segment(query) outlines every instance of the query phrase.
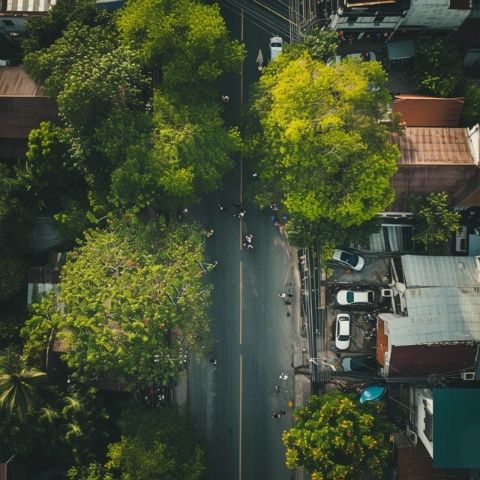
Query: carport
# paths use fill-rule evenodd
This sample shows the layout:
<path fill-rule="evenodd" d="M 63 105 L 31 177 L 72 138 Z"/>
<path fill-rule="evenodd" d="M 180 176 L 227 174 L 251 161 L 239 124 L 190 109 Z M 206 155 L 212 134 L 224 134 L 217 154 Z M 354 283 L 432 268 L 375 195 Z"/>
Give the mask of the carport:
<path fill-rule="evenodd" d="M 403 63 L 406 60 L 415 56 L 415 45 L 414 41 L 410 40 L 404 40 L 400 41 L 396 41 L 387 43 L 388 61 L 390 65 L 394 65 Z"/>

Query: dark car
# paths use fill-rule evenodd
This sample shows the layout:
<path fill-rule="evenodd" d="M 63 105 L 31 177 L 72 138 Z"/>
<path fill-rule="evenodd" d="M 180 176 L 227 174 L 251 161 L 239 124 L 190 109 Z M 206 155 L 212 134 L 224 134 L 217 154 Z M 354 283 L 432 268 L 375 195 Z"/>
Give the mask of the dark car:
<path fill-rule="evenodd" d="M 348 357 L 343 357 L 341 360 L 341 364 L 344 372 L 352 372 L 367 373 L 376 374 L 378 371 L 378 365 L 374 356 L 350 356 Z"/>

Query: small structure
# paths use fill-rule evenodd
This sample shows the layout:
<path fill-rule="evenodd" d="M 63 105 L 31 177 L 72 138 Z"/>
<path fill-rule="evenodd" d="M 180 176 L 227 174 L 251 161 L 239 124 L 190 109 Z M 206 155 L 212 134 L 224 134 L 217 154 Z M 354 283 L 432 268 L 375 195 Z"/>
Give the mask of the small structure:
<path fill-rule="evenodd" d="M 452 388 L 424 388 L 412 387 L 410 391 L 410 420 L 412 425 L 408 433 L 413 440 L 419 439 L 433 460 L 433 467 L 437 468 L 460 469 L 473 469 L 480 468 L 480 444 L 478 440 L 480 433 L 480 418 L 478 414 L 478 406 L 480 402 L 480 389 Z"/>
<path fill-rule="evenodd" d="M 451 375 L 458 379 L 462 378 L 462 371 L 473 372 L 477 361 L 478 346 L 480 339 L 480 257 L 427 256 L 411 255 L 403 255 L 398 262 L 392 260 L 392 313 L 380 313 L 377 328 L 377 360 L 380 364 L 382 375 L 391 377 L 408 376 L 412 377 L 427 376 L 432 374 Z"/>
<path fill-rule="evenodd" d="M 13 15 L 17 16 L 41 14 L 49 11 L 55 4 L 57 0 L 0 0 L 0 15 L 4 16 L 7 15 Z"/>
<path fill-rule="evenodd" d="M 28 76 L 23 66 L 0 67 L 0 160 L 15 160 L 24 157 L 26 152 L 28 136 L 31 130 L 38 127 L 41 121 L 49 121 L 56 122 L 58 117 L 56 103 L 45 95 L 41 87 Z"/>

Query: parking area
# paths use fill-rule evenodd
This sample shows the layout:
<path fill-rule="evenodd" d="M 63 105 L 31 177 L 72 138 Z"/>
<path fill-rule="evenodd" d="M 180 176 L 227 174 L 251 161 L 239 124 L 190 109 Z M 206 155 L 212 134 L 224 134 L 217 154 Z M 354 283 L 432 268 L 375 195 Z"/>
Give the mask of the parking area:
<path fill-rule="evenodd" d="M 342 357 L 362 355 L 363 356 L 375 356 L 376 334 L 376 313 L 380 311 L 389 311 L 391 307 L 391 300 L 388 296 L 390 279 L 390 256 L 372 254 L 364 255 L 360 254 L 365 262 L 361 271 L 356 271 L 332 262 L 329 266 L 333 269 L 333 273 L 328 280 L 327 287 L 326 335 L 328 352 L 324 355 L 333 366 L 340 367 Z M 348 348 L 337 348 L 344 346 L 337 338 L 337 318 L 338 314 L 348 314 L 350 321 L 350 343 Z M 351 292 L 348 296 L 348 300 L 372 300 L 372 303 L 364 303 L 345 305 L 340 305 L 347 297 L 347 291 Z M 339 291 L 343 291 L 338 299 Z"/>

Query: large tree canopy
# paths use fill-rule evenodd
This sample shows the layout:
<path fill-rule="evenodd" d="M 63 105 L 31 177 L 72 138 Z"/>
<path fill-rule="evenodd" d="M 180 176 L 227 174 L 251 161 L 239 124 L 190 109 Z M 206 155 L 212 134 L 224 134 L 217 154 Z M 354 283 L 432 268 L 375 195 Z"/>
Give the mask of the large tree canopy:
<path fill-rule="evenodd" d="M 188 0 L 130 0 L 118 16 L 118 27 L 125 42 L 137 49 L 146 66 L 159 66 L 161 73 L 161 83 L 164 90 L 170 94 L 182 98 L 207 98 L 217 93 L 212 89 L 223 74 L 232 71 L 239 71 L 244 49 L 240 43 L 230 40 L 227 28 L 217 5 L 206 5 Z"/>
<path fill-rule="evenodd" d="M 204 337 L 208 330 L 208 314 L 210 287 L 203 282 L 201 263 L 203 262 L 203 237 L 199 229 L 191 225 L 164 227 L 157 223 L 143 224 L 125 220 L 112 223 L 107 230 L 94 230 L 87 233 L 85 241 L 71 254 L 62 270 L 62 281 L 58 297 L 53 296 L 37 305 L 34 316 L 27 322 L 23 333 L 27 338 L 26 351 L 31 357 L 45 347 L 52 327 L 66 344 L 65 359 L 72 370 L 85 377 L 98 376 L 117 377 L 136 382 L 169 381 L 183 368 L 185 351 L 196 348 L 200 337 Z"/>
<path fill-rule="evenodd" d="M 333 391 L 322 396 L 311 396 L 306 406 L 295 412 L 296 425 L 283 434 L 283 441 L 286 447 L 286 463 L 289 468 L 304 467 L 314 480 L 363 480 L 367 474 L 370 479 L 384 479 L 383 472 L 390 454 L 389 441 L 390 425 L 382 419 L 382 402 L 367 402 L 361 405 L 355 395 L 345 395 L 337 391 Z"/>
<path fill-rule="evenodd" d="M 345 228 L 360 224 L 374 217 L 393 200 L 393 191 L 390 185 L 390 177 L 395 173 L 398 150 L 390 141 L 388 127 L 381 121 L 386 119 L 390 100 L 386 86 L 386 75 L 378 62 L 343 61 L 339 64 L 328 65 L 305 54 L 297 58 L 280 57 L 267 68 L 259 81 L 252 105 L 255 131 L 251 138 L 250 147 L 260 179 L 258 200 L 264 204 L 268 201 L 281 201 L 292 217 L 297 217 L 310 222 L 327 221 Z"/>

